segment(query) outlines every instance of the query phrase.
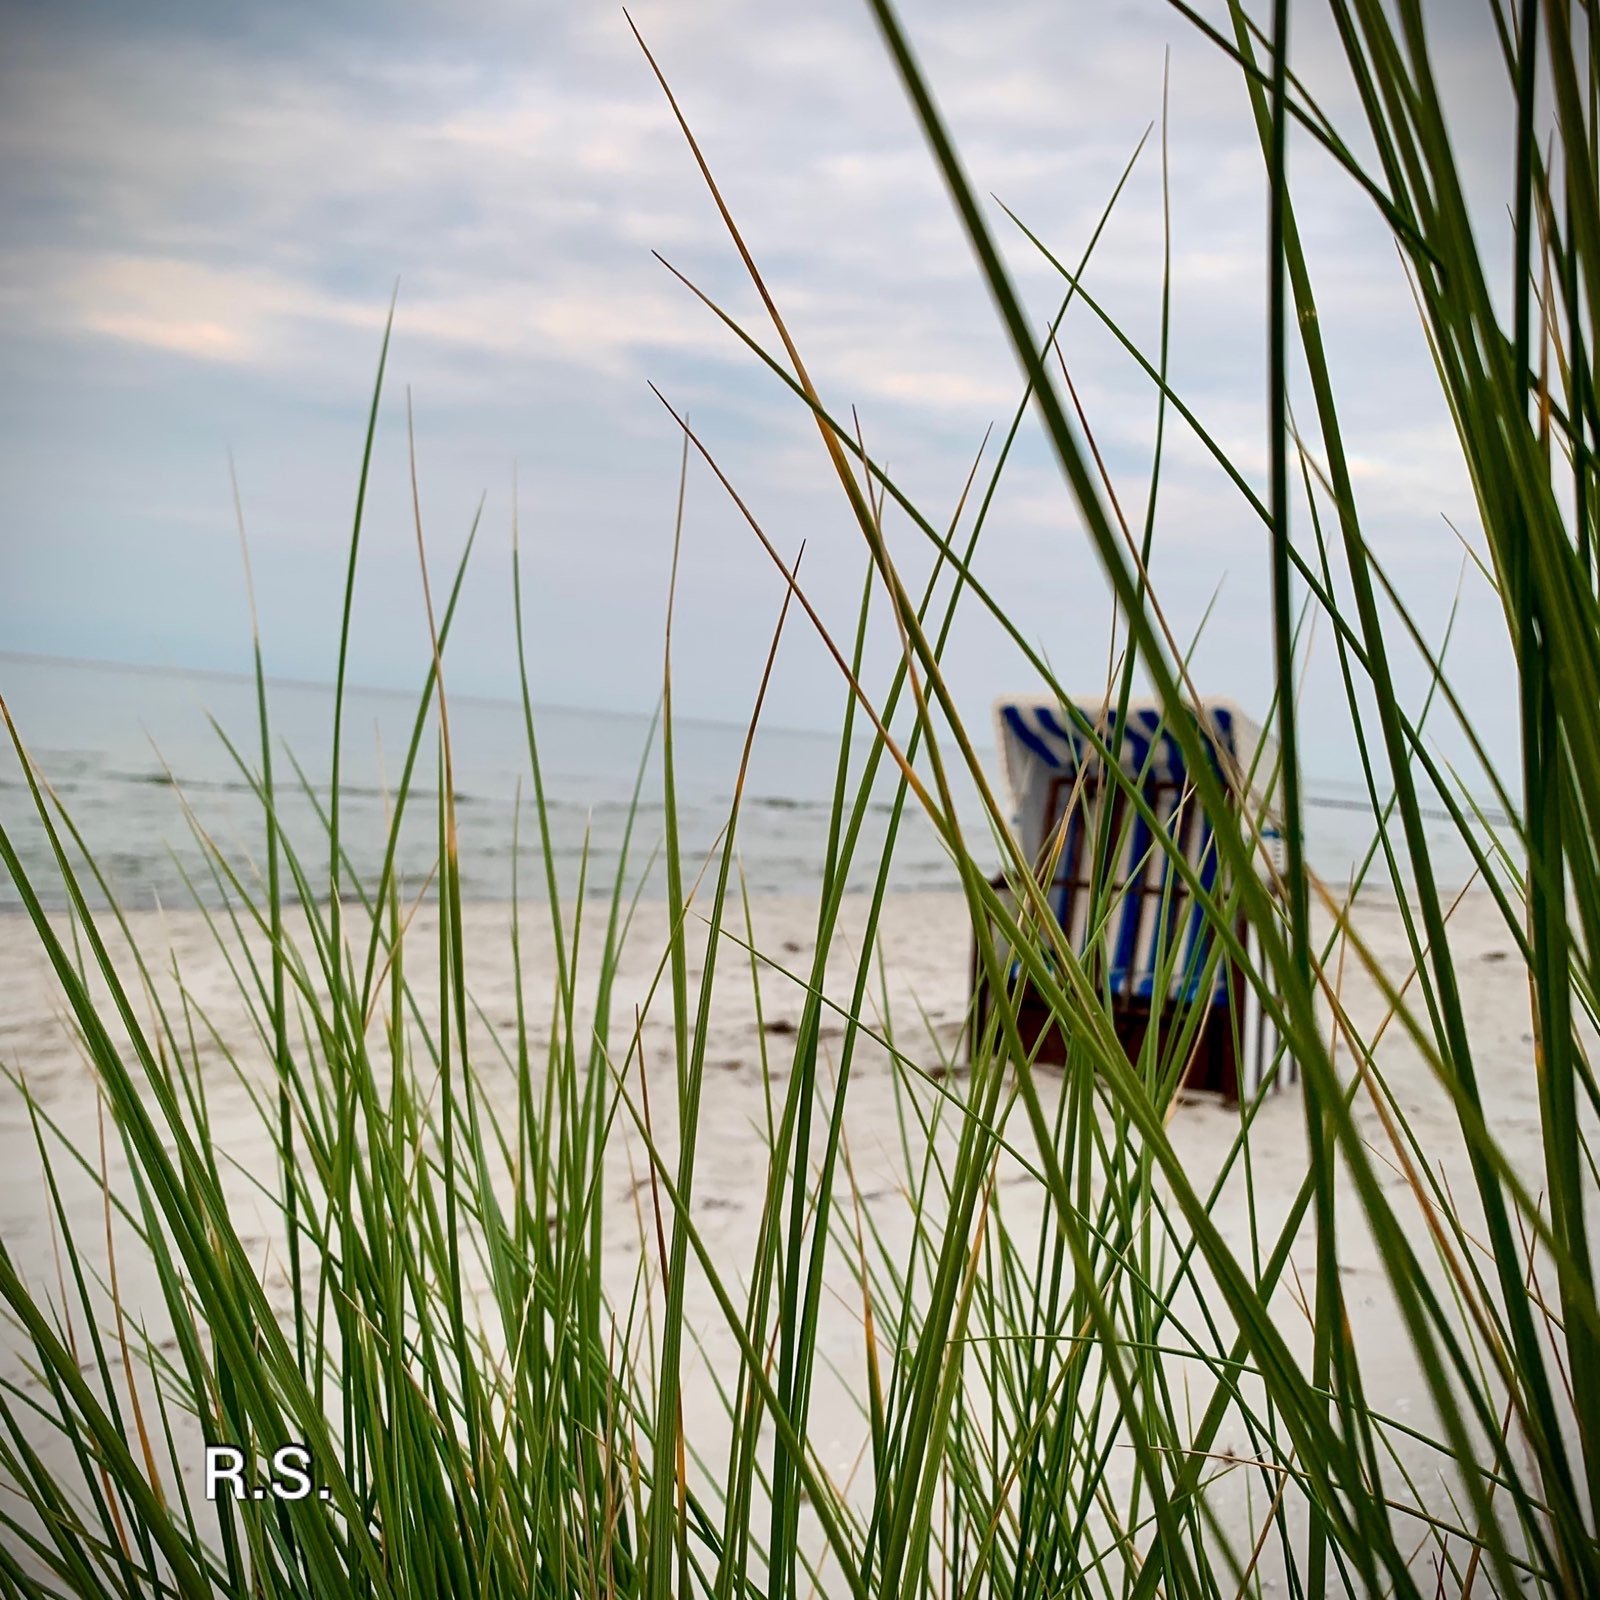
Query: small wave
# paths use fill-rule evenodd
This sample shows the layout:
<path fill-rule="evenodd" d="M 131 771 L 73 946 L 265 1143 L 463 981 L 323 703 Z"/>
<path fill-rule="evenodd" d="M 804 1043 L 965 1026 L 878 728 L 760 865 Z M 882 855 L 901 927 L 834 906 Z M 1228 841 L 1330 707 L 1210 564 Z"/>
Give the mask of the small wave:
<path fill-rule="evenodd" d="M 744 807 L 783 812 L 822 812 L 831 811 L 831 803 L 819 800 L 775 795 L 753 795 L 745 797 Z"/>
<path fill-rule="evenodd" d="M 223 779 L 188 777 L 162 770 L 130 771 L 110 769 L 103 774 L 105 781 L 147 787 L 167 788 L 183 792 L 253 792 L 253 786 L 241 778 Z"/>
<path fill-rule="evenodd" d="M 1305 804 L 1309 807 L 1358 813 L 1372 816 L 1373 808 L 1369 798 L 1348 798 L 1341 796 L 1311 794 L 1305 797 Z M 1498 807 L 1479 804 L 1483 819 L 1492 826 L 1510 826 L 1513 820 Z M 1452 814 L 1444 808 L 1421 805 L 1417 807 L 1418 815 L 1434 820 L 1454 821 Z M 1470 808 L 1463 804 L 1463 814 L 1468 814 Z"/>

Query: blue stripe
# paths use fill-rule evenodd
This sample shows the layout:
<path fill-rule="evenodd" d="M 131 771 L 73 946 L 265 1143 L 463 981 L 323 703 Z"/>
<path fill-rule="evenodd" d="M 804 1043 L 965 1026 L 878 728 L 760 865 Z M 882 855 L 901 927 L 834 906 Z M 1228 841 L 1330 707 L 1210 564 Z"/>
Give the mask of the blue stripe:
<path fill-rule="evenodd" d="M 1050 768 L 1059 769 L 1061 765 L 1055 754 L 1026 724 L 1019 709 L 1008 705 L 1002 713 L 1005 721 L 1012 731 L 1026 746 L 1043 759 Z"/>
<path fill-rule="evenodd" d="M 1162 776 L 1164 780 L 1173 783 L 1180 793 L 1187 783 L 1188 771 L 1181 748 L 1171 733 L 1164 733 L 1161 742 L 1161 753 L 1166 759 L 1166 766 Z"/>
<path fill-rule="evenodd" d="M 1197 804 L 1193 795 L 1184 797 L 1183 784 L 1186 771 L 1179 753 L 1177 759 L 1178 774 L 1173 787 L 1173 812 L 1161 819 L 1168 836 L 1161 844 L 1161 865 L 1156 890 L 1156 927 L 1151 950 L 1151 968 L 1139 977 L 1137 992 L 1142 996 L 1153 996 L 1156 970 L 1162 954 L 1172 952 L 1177 896 L 1182 884 L 1174 885 L 1174 857 L 1182 852 L 1182 827 L 1177 825 L 1186 820 L 1187 807 Z M 1174 748 L 1170 735 L 1163 738 L 1167 748 Z"/>
<path fill-rule="evenodd" d="M 1118 763 L 1150 802 L 1171 797 L 1174 812 L 1156 812 L 1157 827 L 1137 812 L 1128 823 L 1127 852 L 1107 867 L 1114 876 L 1125 858 L 1128 868 L 1121 885 L 1124 897 L 1110 967 L 1111 984 L 1120 992 L 1154 1000 L 1158 950 L 1176 970 L 1175 994 L 1186 1001 L 1198 999 L 1199 972 L 1214 949 L 1215 934 L 1205 916 L 1199 895 L 1191 895 L 1189 912 L 1180 909 L 1187 888 L 1172 857 L 1182 840 L 1169 837 L 1176 823 L 1183 822 L 1196 836 L 1196 847 L 1182 853 L 1192 860 L 1203 895 L 1214 895 L 1221 875 L 1214 825 L 1194 794 L 1185 794 L 1190 770 L 1173 728 L 1180 714 L 1191 717 L 1205 759 L 1220 776 L 1223 751 L 1235 751 L 1238 720 L 1229 707 L 1176 708 L 1169 718 L 1158 705 L 1137 708 L 1119 723 L 1114 710 L 1024 702 L 1000 707 L 1001 722 L 1008 735 L 1053 774 L 1079 772 L 1101 758 L 1069 712 L 1080 711 Z M 1076 907 L 1072 877 L 1084 876 L 1075 857 L 1087 846 L 1087 818 L 1081 795 L 1064 818 L 1050 819 L 1064 828 L 1054 908 L 1061 929 L 1070 930 Z M 1163 850 L 1151 890 L 1156 924 L 1145 970 L 1138 970 L 1145 896 L 1139 892 L 1149 875 L 1144 859 L 1155 847 Z M 1227 1000 L 1225 965 L 1207 1004 Z M 1014 958 L 1011 973 L 1019 975 L 1023 963 Z M 1163 896 L 1171 903 L 1161 916 Z"/>
<path fill-rule="evenodd" d="M 1138 878 L 1130 877 L 1125 884 L 1121 921 L 1112 968 L 1113 987 L 1120 987 L 1126 980 L 1137 949 L 1138 930 L 1143 918 L 1145 896 L 1136 890 L 1144 875 L 1140 872 Z M 1142 852 L 1148 845 L 1148 829 L 1141 817 L 1135 837 L 1135 851 Z M 1137 864 L 1139 858 L 1137 853 L 1132 859 Z"/>
<path fill-rule="evenodd" d="M 1053 711 L 1045 707 L 1039 707 L 1034 711 L 1042 727 L 1068 744 L 1073 749 L 1073 758 L 1075 766 L 1082 766 L 1085 742 L 1075 728 L 1063 729 L 1057 720 Z"/>
<path fill-rule="evenodd" d="M 1134 891 L 1143 880 L 1148 866 L 1143 860 L 1153 838 L 1150 826 L 1143 815 L 1135 809 L 1133 830 L 1129 853 L 1129 875 L 1125 881 L 1122 919 L 1111 974 L 1113 988 L 1124 986 L 1136 951 L 1138 928 L 1142 919 L 1144 896 Z M 1151 744 L 1130 728 L 1124 731 L 1135 748 L 1134 771 L 1141 775 Z M 1143 783 L 1139 792 L 1144 795 Z"/>
<path fill-rule="evenodd" d="M 1073 859 L 1074 845 L 1081 827 L 1082 805 L 1074 804 L 1069 812 L 1066 836 L 1059 860 L 1065 869 L 1057 910 L 1057 920 L 1064 931 L 1070 930 L 1069 913 L 1071 903 L 1072 887 L 1071 880 L 1075 873 L 1076 864 Z"/>
<path fill-rule="evenodd" d="M 1206 932 L 1202 901 L 1195 896 L 1189 921 L 1188 950 L 1184 964 L 1180 992 L 1185 999 L 1194 999 L 1211 938 Z M 1208 894 L 1213 890 L 1218 876 L 1218 852 L 1215 846 L 1215 836 L 1209 817 L 1201 812 L 1202 828 L 1200 882 Z M 1218 982 L 1225 978 L 1225 970 L 1219 967 Z"/>

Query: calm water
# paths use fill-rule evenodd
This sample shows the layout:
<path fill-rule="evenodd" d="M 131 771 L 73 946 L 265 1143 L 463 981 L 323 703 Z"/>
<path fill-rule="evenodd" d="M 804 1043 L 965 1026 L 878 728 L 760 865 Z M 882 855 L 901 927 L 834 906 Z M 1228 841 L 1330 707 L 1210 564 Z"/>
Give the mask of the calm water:
<path fill-rule="evenodd" d="M 193 890 L 210 903 L 220 898 L 183 806 L 248 882 L 263 861 L 260 806 L 209 719 L 227 733 L 252 769 L 260 763 L 253 684 L 238 679 L 0 656 L 0 688 L 36 765 L 58 794 L 123 905 L 184 904 Z M 456 698 L 450 706 L 463 893 L 472 898 L 503 899 L 511 894 L 514 855 L 519 894 L 542 897 L 546 873 L 533 806 L 521 708 L 514 703 Z M 649 740 L 648 717 L 539 708 L 535 720 L 550 815 L 552 857 L 561 894 L 575 894 L 587 849 L 589 887 L 608 890 L 617 868 L 633 784 Z M 825 853 L 838 741 L 830 736 L 767 727 L 758 734 L 738 830 L 738 851 L 751 893 L 815 891 Z M 357 690 L 346 695 L 341 834 L 355 873 L 375 883 L 387 835 L 388 793 L 397 784 L 417 706 L 406 694 Z M 271 685 L 275 777 L 284 829 L 319 891 L 327 879 L 327 844 L 316 812 L 328 800 L 333 696 L 320 685 Z M 737 726 L 680 720 L 676 733 L 678 808 L 687 874 L 692 875 L 726 823 L 745 732 Z M 1371 833 L 1358 787 L 1325 781 L 1311 784 L 1307 844 L 1313 863 L 1334 882 L 1341 882 Z M 8 740 L 0 749 L 0 816 L 42 901 L 62 905 L 61 883 Z M 437 744 L 425 734 L 398 852 L 404 883 L 419 888 L 437 855 Z M 908 807 L 894 853 L 893 887 L 902 890 L 954 888 L 954 870 L 914 803 Z M 660 893 L 661 867 L 645 870 L 663 835 L 659 745 L 647 763 L 630 856 L 630 880 Z M 895 773 L 886 760 L 850 883 L 863 889 L 875 874 Z M 1446 822 L 1435 825 L 1446 879 L 1464 879 L 1468 859 Z M 0 869 L 0 910 L 22 905 L 18 886 Z M 972 797 L 960 796 L 973 841 L 986 837 Z"/>
<path fill-rule="evenodd" d="M 260 758 L 253 683 L 226 677 L 0 657 L 0 686 L 34 762 L 55 789 L 124 905 L 188 900 L 185 875 L 208 900 L 217 899 L 203 852 L 185 819 L 184 804 L 244 876 L 264 859 L 260 804 L 210 719 L 227 734 L 254 773 Z M 664 833 L 659 738 L 651 747 L 649 718 L 544 707 L 534 712 L 558 885 L 564 896 L 576 893 L 587 847 L 589 887 L 607 891 L 615 876 L 635 780 L 649 748 L 630 852 L 630 882 L 646 875 L 646 892 L 659 892 L 662 873 L 645 870 Z M 477 899 L 511 895 L 514 835 L 519 894 L 543 896 L 545 883 L 522 711 L 515 703 L 452 697 L 450 718 L 463 894 Z M 737 849 L 752 894 L 813 887 L 824 859 L 837 739 L 771 727 L 758 732 L 738 826 Z M 406 693 L 347 691 L 344 718 L 341 837 L 357 876 L 376 883 L 388 834 L 389 795 L 399 782 L 418 704 Z M 319 890 L 328 878 L 327 843 L 317 812 L 330 794 L 333 695 L 324 686 L 269 684 L 275 782 L 284 830 Z M 686 877 L 692 877 L 726 825 L 745 735 L 737 726 L 680 720 L 674 734 L 677 801 Z M 419 888 L 438 852 L 438 745 L 432 722 L 421 744 L 398 854 L 405 882 Z M 48 904 L 61 904 L 61 887 L 10 742 L 0 753 L 0 819 L 18 840 L 29 877 Z M 893 854 L 897 888 L 950 887 L 952 870 L 932 830 L 911 807 Z M 892 773 L 883 772 L 851 881 L 863 887 L 874 871 L 893 795 Z M 18 887 L 0 871 L 0 908 L 20 906 Z"/>

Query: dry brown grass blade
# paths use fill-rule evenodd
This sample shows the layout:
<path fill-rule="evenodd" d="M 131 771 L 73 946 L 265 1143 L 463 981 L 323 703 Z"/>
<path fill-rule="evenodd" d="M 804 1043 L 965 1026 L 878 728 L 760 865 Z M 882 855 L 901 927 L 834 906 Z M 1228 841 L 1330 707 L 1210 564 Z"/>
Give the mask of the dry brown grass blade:
<path fill-rule="evenodd" d="M 826 625 L 804 591 L 799 587 L 795 574 L 779 554 L 752 511 L 700 438 L 656 386 L 652 383 L 650 387 L 726 492 L 799 602 L 822 642 L 838 666 L 855 698 L 913 791 L 937 824 L 941 814 L 896 741 L 878 716 L 876 709 Z"/>
<path fill-rule="evenodd" d="M 1239 1585 L 1236 1591 L 1235 1600 L 1243 1600 L 1259 1562 L 1291 1479 L 1287 1474 L 1280 1474 L 1276 1491 L 1264 1517 L 1248 1561 L 1244 1567 Z"/>
<path fill-rule="evenodd" d="M 444 796 L 447 858 L 453 873 L 458 861 L 458 848 L 452 744 L 440 642 L 433 601 L 426 553 L 418 476 L 412 395 L 409 385 L 406 392 L 406 417 L 409 484 L 415 536 L 432 657 L 444 768 L 443 792 Z"/>
<path fill-rule="evenodd" d="M 1081 428 L 1131 560 L 1134 572 L 1164 638 L 1181 681 L 1195 706 L 1200 705 L 1201 698 L 1189 674 L 1186 652 L 1181 649 L 1155 592 L 1142 558 L 1138 542 L 1133 536 L 1123 511 L 1112 479 L 1067 364 L 1058 336 L 1052 336 L 1051 344 Z"/>
<path fill-rule="evenodd" d="M 75 1324 L 60 1251 L 60 1241 L 55 1210 L 52 1206 L 47 1212 L 53 1262 L 64 1323 L 65 1342 L 74 1364 L 83 1365 L 77 1341 Z M 103 1462 L 98 1466 L 106 1503 L 110 1508 L 116 1536 L 125 1559 L 131 1559 L 131 1549 L 118 1498 L 114 1492 L 109 1470 Z M 23 1077 L 22 1091 L 32 1110 L 32 1100 Z M 102 1171 L 104 1167 L 104 1153 L 102 1132 Z"/>
<path fill-rule="evenodd" d="M 797 347 L 755 261 L 723 197 L 700 146 L 662 70 L 625 7 L 624 15 L 669 105 L 727 231 L 789 357 L 797 379 L 809 401 L 829 455 L 859 514 L 865 511 L 865 502 L 838 439 L 821 419 L 821 402 Z"/>
<path fill-rule="evenodd" d="M 935 828 L 947 844 L 959 836 L 950 817 L 936 803 L 891 734 L 821 618 L 751 510 L 699 436 L 652 382 L 651 390 L 701 456 L 795 594 L 859 704 Z M 1042 888 L 1007 830 L 1000 834 L 1012 856 L 1031 913 L 1051 939 L 1061 969 L 1084 1008 L 1084 1019 L 1103 1033 L 1102 1044 L 1107 1049 L 1112 1047 L 1109 1019 L 1101 1018 L 1091 984 L 1050 911 Z M 950 723 L 988 816 L 1003 824 L 1004 814 L 957 717 Z M 898 603 L 895 609 L 904 626 L 904 611 Z M 905 598 L 889 568 L 898 597 Z"/>
<path fill-rule="evenodd" d="M 158 1503 L 165 1508 L 166 1496 L 143 1413 L 127 1338 L 125 1312 L 118 1274 L 106 1140 L 104 1097 L 97 1091 L 97 1121 L 104 1230 L 107 1251 L 109 1286 L 118 1346 L 135 1426 L 149 1483 Z"/>
<path fill-rule="evenodd" d="M 649 1162 L 649 1181 L 662 1296 L 670 1294 L 670 1275 L 669 1254 L 655 1160 Z M 647 1067 L 642 1038 L 642 1014 L 636 1009 L 637 1062 L 643 1119 L 647 1137 L 652 1147 L 657 1147 L 651 1115 Z M 675 1414 L 675 1435 L 676 1491 L 679 1502 L 679 1528 L 683 1528 L 684 1498 L 686 1487 L 685 1438 L 681 1394 Z"/>
<path fill-rule="evenodd" d="M 862 1310 L 862 1326 L 869 1387 L 869 1404 L 875 1409 L 881 1409 L 883 1390 L 877 1338 L 861 1208 L 861 1194 L 853 1163 L 847 1129 L 841 1128 L 840 1139 L 842 1157 L 852 1204 L 859 1284 Z"/>
<path fill-rule="evenodd" d="M 1461 1600 L 1470 1600 L 1481 1564 L 1482 1550 L 1482 1537 L 1480 1533 L 1480 1540 L 1474 1544 L 1470 1553 L 1461 1594 Z M 1535 1256 L 1537 1241 L 1528 1239 L 1524 1230 L 1524 1244 L 1528 1257 L 1528 1268 L 1525 1280 L 1531 1289 L 1536 1280 Z M 1502 1452 L 1507 1448 L 1511 1420 L 1514 1413 L 1513 1403 L 1509 1398 L 1502 1417 L 1499 1435 L 1499 1444 Z M 1491 1480 L 1487 1492 L 1492 1503 L 1498 1482 Z"/>
<path fill-rule="evenodd" d="M 1327 904 L 1339 922 L 1343 935 L 1380 985 L 1393 997 L 1373 1039 L 1363 1047 L 1336 997 L 1322 983 L 1355 1055 L 1358 1076 L 1368 1095 L 1441 1259 L 1455 1282 L 1477 1332 L 1515 1399 L 1517 1393 L 1513 1367 L 1499 1332 L 1478 1299 L 1474 1285 L 1412 1159 L 1384 1094 L 1380 1093 L 1371 1071 L 1372 1051 L 1394 1017 L 1411 1021 L 1402 1004 L 1404 992 L 1418 971 L 1414 964 L 1399 992 L 1391 991 L 1381 970 L 1345 916 L 1328 899 Z M 1469 891 L 1475 878 L 1470 878 L 1444 913 L 1447 924 Z M 1525 1426 L 1533 1426 L 1523 1402 L 1518 1398 L 1517 1411 Z"/>
<path fill-rule="evenodd" d="M 863 494 L 837 434 L 826 421 L 819 396 L 781 313 L 716 183 L 706 159 L 662 71 L 626 10 L 627 21 L 669 104 L 719 214 L 793 364 L 794 370 L 832 465 L 892 599 L 899 626 L 914 639 L 916 649 L 989 816 L 1003 826 L 1005 810 L 998 804 L 938 670 L 937 660 L 916 619 L 915 608 L 898 577 L 875 522 L 867 496 Z M 947 817 L 928 805 L 926 790 L 912 777 L 913 786 L 935 824 L 948 839 L 959 835 L 953 807 Z M 938 778 L 943 771 L 935 752 L 929 751 Z M 745 505 L 735 497 L 741 511 L 755 526 Z M 731 495 L 732 487 L 719 471 L 718 476 Z M 709 462 L 709 455 L 697 438 L 696 445 Z M 875 725 L 881 727 L 875 714 L 867 707 Z M 843 662 L 828 639 L 829 649 Z"/>
<path fill-rule="evenodd" d="M 393 939 L 389 942 L 384 960 L 376 973 L 372 988 L 372 998 L 363 1017 L 363 1032 L 369 1029 L 381 999 L 384 982 L 400 952 L 412 921 L 425 899 L 439 868 L 439 861 L 436 856 L 431 863 L 422 884 L 400 924 Z"/>

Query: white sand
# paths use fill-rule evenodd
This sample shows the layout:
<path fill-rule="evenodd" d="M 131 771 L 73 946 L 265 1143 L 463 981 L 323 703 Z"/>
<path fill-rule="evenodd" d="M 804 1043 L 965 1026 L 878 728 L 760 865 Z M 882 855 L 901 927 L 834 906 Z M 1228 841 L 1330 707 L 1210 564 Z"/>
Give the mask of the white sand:
<path fill-rule="evenodd" d="M 713 1252 L 736 1285 L 753 1250 L 767 1168 L 764 1095 L 747 953 L 725 941 L 719 968 L 697 1160 L 695 1215 Z M 1451 936 L 1491 1123 L 1518 1169 L 1535 1176 L 1542 1164 L 1526 978 L 1492 901 L 1471 895 L 1453 916 Z M 97 1161 L 96 1103 L 89 1074 L 62 1021 L 60 997 L 30 928 L 21 917 L 0 918 L 0 1061 L 22 1073 L 67 1140 Z M 966 998 L 968 935 L 964 903 L 954 896 L 913 895 L 889 903 L 881 941 L 899 1047 L 920 1065 L 935 1066 L 940 1053 L 917 1011 L 919 1001 L 942 1048 L 952 1050 Z M 1381 1411 L 1427 1426 L 1414 1360 L 1371 1242 L 1353 1206 L 1343 1233 L 1341 1272 L 1370 1401 Z M 858 1053 L 845 1124 L 857 1182 L 890 1244 L 910 1237 L 893 1070 L 877 1047 Z M 267 1282 L 282 1302 L 284 1286 L 271 1210 L 251 1188 L 273 1170 L 255 1111 L 215 1045 L 201 1040 L 212 1120 L 250 1247 L 267 1263 Z M 859 1457 L 866 1425 L 829 1363 L 850 1375 L 862 1372 L 862 1333 L 851 1262 L 835 1258 L 832 1296 L 825 1296 L 813 1437 L 824 1468 L 844 1477 Z M 265 1065 L 242 1016 L 233 982 L 202 920 L 194 913 L 136 916 L 133 931 L 152 967 L 179 970 L 189 997 L 258 1073 Z M 54 1284 L 51 1239 L 31 1129 L 15 1088 L 0 1086 L 0 1229 L 15 1262 L 39 1289 Z M 1453 1115 L 1411 1043 L 1393 1026 L 1382 1041 L 1381 1066 L 1428 1154 L 1465 1204 L 1471 1182 Z M 1300 1097 L 1277 1095 L 1262 1111 L 1253 1144 L 1259 1222 L 1270 1227 L 1284 1213 L 1307 1168 Z M 631 1291 L 640 1255 L 642 1153 L 634 1137 L 620 1138 L 607 1177 L 605 1240 L 608 1274 L 621 1297 Z M 492 1028 L 508 1039 L 515 1013 L 506 907 L 484 904 L 468 908 L 469 982 Z M 612 1029 L 624 1039 L 654 975 L 665 932 L 662 906 L 642 905 L 621 966 Z M 773 959 L 802 971 L 808 963 L 815 902 L 800 897 L 763 900 L 756 909 L 758 944 Z M 1180 1107 L 1171 1125 L 1177 1146 L 1196 1174 L 1212 1174 L 1234 1138 L 1235 1112 L 1204 1101 Z M 664 987 L 646 1013 L 642 1035 L 658 1132 L 672 1140 L 671 1001 Z M 537 910 L 524 912 L 525 997 L 538 1050 L 549 1014 L 553 964 L 548 926 Z M 768 968 L 761 986 L 777 1095 L 784 1091 L 793 1038 L 781 1029 L 801 1013 L 797 987 Z M 699 1273 L 689 1288 L 689 1331 L 717 1373 L 734 1371 L 736 1345 Z M 1392 903 L 1364 903 L 1358 926 L 1397 980 L 1410 968 L 1400 918 Z M 63 1173 L 67 1206 L 90 1260 L 104 1260 L 100 1195 L 87 1177 Z M 686 1406 L 692 1433 L 719 1462 L 721 1409 L 705 1365 L 696 1365 Z M 1027 1237 L 1040 1211 L 1039 1191 L 1024 1174 L 1007 1167 L 999 1194 L 1011 1226 Z M 1345 1002 L 1364 1035 L 1384 1013 L 1380 995 L 1352 957 L 1346 964 Z M 845 1006 L 864 903 L 852 902 L 830 973 L 828 994 Z M 1249 1241 L 1243 1184 L 1231 1182 L 1215 1212 L 1225 1238 L 1243 1252 Z M 137 1306 L 151 1285 L 120 1229 L 119 1260 L 124 1294 Z M 1278 1297 L 1284 1331 L 1302 1349 L 1309 1340 L 1290 1285 Z M 1373 1145 L 1388 1148 L 1379 1120 L 1363 1097 L 1356 1114 Z M 1396 1198 L 1424 1250 L 1425 1222 L 1407 1194 Z M 434 926 L 426 909 L 411 930 L 421 952 L 429 950 Z M 1308 1246 L 1295 1255 L 1295 1272 L 1309 1294 L 1314 1265 Z M 510 1100 L 511 1074 L 488 1066 L 490 1093 Z M 1026 1153 L 1031 1139 L 1019 1108 L 1007 1131 Z M 1407 1454 L 1438 1485 L 1437 1460 L 1418 1447 Z M 825 1046 L 835 1060 L 843 1023 L 831 1017 Z M 1202 1380 L 1192 1394 L 1197 1416 L 1210 1392 Z M 1244 1449 L 1242 1433 L 1233 1429 L 1218 1444 Z M 112 1183 L 125 1187 L 113 1139 Z M 692 943 L 698 969 L 705 930 L 698 925 Z M 490 1061 L 487 1039 L 478 1039 L 477 1060 Z M 866 1014 L 878 1016 L 876 980 Z M 585 932 L 591 956 L 601 929 Z M 1450 1513 L 1442 1489 L 1435 1513 Z"/>

